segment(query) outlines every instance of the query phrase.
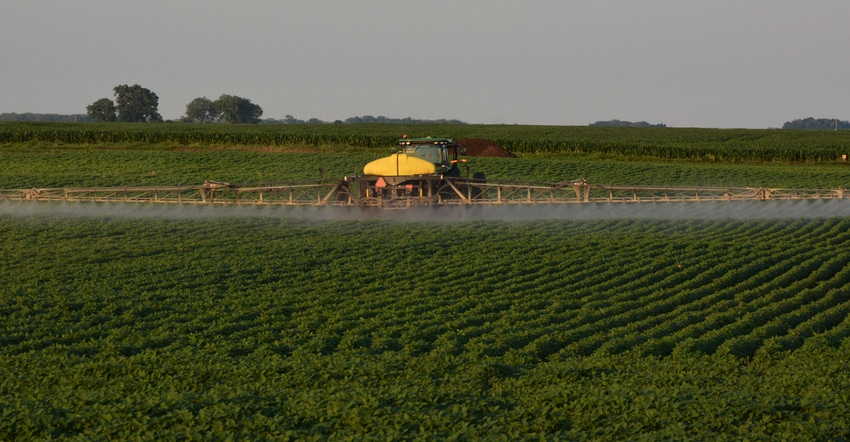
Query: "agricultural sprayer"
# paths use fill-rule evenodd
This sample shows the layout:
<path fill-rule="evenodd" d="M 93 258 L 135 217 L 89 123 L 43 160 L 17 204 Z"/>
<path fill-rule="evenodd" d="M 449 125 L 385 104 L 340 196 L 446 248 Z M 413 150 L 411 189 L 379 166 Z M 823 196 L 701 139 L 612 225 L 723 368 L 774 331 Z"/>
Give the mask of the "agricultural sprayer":
<path fill-rule="evenodd" d="M 595 184 L 580 179 L 557 182 L 534 182 L 515 180 L 491 180 L 480 172 L 472 173 L 465 161 L 457 159 L 464 149 L 448 138 L 402 138 L 395 153 L 366 164 L 361 175 L 330 179 L 291 181 L 269 184 L 238 184 L 209 180 L 197 185 L 0 189 L 0 200 L 163 203 L 186 204 L 242 204 L 298 206 L 342 206 L 399 208 L 415 206 L 462 205 L 552 204 L 665 202 L 732 201 L 840 199 L 850 197 L 843 189 L 796 189 L 753 187 L 628 186 Z"/>

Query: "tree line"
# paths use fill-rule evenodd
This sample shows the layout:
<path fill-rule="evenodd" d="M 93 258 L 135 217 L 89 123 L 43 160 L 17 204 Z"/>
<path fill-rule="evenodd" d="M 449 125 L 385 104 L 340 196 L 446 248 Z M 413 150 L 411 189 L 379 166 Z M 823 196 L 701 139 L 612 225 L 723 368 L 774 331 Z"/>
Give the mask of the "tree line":
<path fill-rule="evenodd" d="M 330 122 L 317 119 L 301 120 L 287 114 L 284 119 L 260 119 L 263 112 L 262 108 L 248 99 L 233 95 L 224 94 L 215 100 L 204 97 L 197 97 L 186 105 L 186 113 L 178 121 L 188 123 L 281 124 L 326 124 Z M 113 88 L 115 100 L 108 98 L 98 99 L 86 108 L 88 121 L 105 122 L 163 122 L 162 118 L 158 111 L 158 96 L 150 90 L 136 84 L 132 86 L 120 85 Z M 404 124 L 421 124 L 425 123 L 446 124 L 468 124 L 459 120 L 449 119 L 425 120 L 409 118 L 390 118 L 383 116 L 364 115 L 332 122 L 340 124 L 375 123 Z"/>
<path fill-rule="evenodd" d="M 18 113 L 13 112 L 9 113 L 0 113 L 0 121 L 14 122 L 60 122 L 64 123 L 73 122 L 89 122 L 93 121 L 88 115 L 82 114 L 65 114 L 43 113 Z"/>
<path fill-rule="evenodd" d="M 316 118 L 311 118 L 308 120 L 297 119 L 291 115 L 287 115 L 282 119 L 265 118 L 260 122 L 263 124 L 351 124 L 370 123 L 393 124 L 449 124 L 464 125 L 469 123 L 454 119 L 416 119 L 408 117 L 402 118 L 392 118 L 384 116 L 377 116 L 367 115 L 351 117 L 344 120 L 327 121 Z"/>
<path fill-rule="evenodd" d="M 655 124 L 651 124 L 645 121 L 633 122 L 629 121 L 625 121 L 614 119 L 615 120 L 599 121 L 589 124 L 589 126 L 616 127 L 645 127 L 664 128 L 668 127 L 663 123 Z"/>
<path fill-rule="evenodd" d="M 88 117 L 97 122 L 163 122 L 162 118 L 158 111 L 158 97 L 156 93 L 135 83 L 133 86 L 119 85 L 113 88 L 115 99 L 105 98 L 98 99 L 86 108 Z M 258 124 L 263 111 L 260 106 L 251 102 L 251 100 L 233 95 L 224 94 L 214 101 L 204 97 L 199 97 L 192 100 L 186 107 L 186 115 L 179 120 L 184 122 L 205 123 L 217 122 L 239 124 Z"/>
<path fill-rule="evenodd" d="M 798 119 L 784 123 L 782 127 L 784 129 L 812 129 L 843 130 L 850 129 L 850 122 L 846 121 L 841 121 L 837 119 L 828 119 L 824 118 L 816 119 L 812 117 L 802 119 Z"/>

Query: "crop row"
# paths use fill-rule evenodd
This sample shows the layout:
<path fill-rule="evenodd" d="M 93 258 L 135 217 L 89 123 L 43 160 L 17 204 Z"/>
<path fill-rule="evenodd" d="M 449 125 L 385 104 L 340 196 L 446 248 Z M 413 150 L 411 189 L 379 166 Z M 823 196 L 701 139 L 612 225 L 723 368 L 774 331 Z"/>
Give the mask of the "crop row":
<path fill-rule="evenodd" d="M 401 136 L 397 134 L 378 133 L 360 130 L 365 127 L 330 125 L 317 127 L 312 125 L 312 130 L 290 130 L 283 126 L 255 126 L 164 124 L 151 125 L 137 124 L 105 124 L 2 123 L 0 127 L 0 144 L 27 143 L 36 142 L 75 145 L 131 144 L 181 146 L 195 145 L 236 146 L 281 146 L 285 145 L 320 146 L 346 146 L 368 148 L 394 145 Z"/>
<path fill-rule="evenodd" d="M 456 125 L 416 125 L 408 127 L 385 124 L 264 125 L 235 126 L 231 125 L 141 124 L 1 123 L 0 128 L 0 144 L 19 144 L 87 146 L 94 145 L 205 146 L 298 146 L 331 147 L 354 150 L 392 147 L 405 131 L 414 136 L 450 137 L 457 140 L 470 139 L 487 139 L 514 153 L 573 154 L 603 156 L 642 157 L 668 160 L 681 159 L 705 162 L 795 162 L 812 163 L 840 161 L 843 155 L 850 154 L 848 133 L 844 131 L 810 131 L 676 128 L 626 128 L 604 127 Z"/>
<path fill-rule="evenodd" d="M 363 166 L 381 153 L 331 152 L 266 152 L 253 150 L 102 150 L 33 149 L 5 151 L 0 149 L 3 170 L 0 174 L 0 188 L 161 185 L 200 184 L 209 179 L 238 183 L 279 182 L 289 180 L 332 178 L 362 174 Z M 560 181 L 584 178 L 593 184 L 769 187 L 790 188 L 849 188 L 847 168 L 844 164 L 822 165 L 737 164 L 657 163 L 641 161 L 594 161 L 575 158 L 548 158 L 534 156 L 525 158 L 469 158 L 470 172 L 482 171 L 492 181 L 501 180 Z"/>
<path fill-rule="evenodd" d="M 91 218 L 5 215 L 0 218 L 0 318 L 0 438 L 173 438 L 189 434 L 243 438 L 320 439 L 365 436 L 388 438 L 442 437 L 598 439 L 712 437 L 748 438 L 843 437 L 850 429 L 847 399 L 839 393 L 849 388 L 850 310 L 845 294 L 850 287 L 850 221 L 840 218 L 761 221 L 604 221 L 466 222 L 322 221 L 288 217 L 285 210 L 194 218 L 190 209 L 175 217 L 127 218 L 119 206 Z"/>

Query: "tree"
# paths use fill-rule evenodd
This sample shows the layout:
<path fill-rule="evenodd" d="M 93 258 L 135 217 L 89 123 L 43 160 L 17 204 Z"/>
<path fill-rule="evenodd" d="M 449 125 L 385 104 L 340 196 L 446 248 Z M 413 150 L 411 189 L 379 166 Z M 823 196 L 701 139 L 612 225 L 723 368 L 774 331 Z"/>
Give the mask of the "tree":
<path fill-rule="evenodd" d="M 86 107 L 87 115 L 97 122 L 114 122 L 117 120 L 116 113 L 116 108 L 112 100 L 108 98 L 101 98 L 90 105 Z"/>
<path fill-rule="evenodd" d="M 157 110 L 158 104 L 158 96 L 150 90 L 136 84 L 132 86 L 122 85 L 117 86 L 113 89 L 116 96 L 117 120 L 123 122 L 161 122 L 162 118 Z"/>
<path fill-rule="evenodd" d="M 303 120 L 297 119 L 291 115 L 287 114 L 284 119 L 283 122 L 286 124 L 301 124 L 305 123 Z"/>
<path fill-rule="evenodd" d="M 205 97 L 199 97 L 191 101 L 186 107 L 186 114 L 185 121 L 190 122 L 208 123 L 217 119 L 220 113 L 216 108 L 214 102 Z"/>
<path fill-rule="evenodd" d="M 219 118 L 224 122 L 236 124 L 256 124 L 260 122 L 260 117 L 263 113 L 262 109 L 259 105 L 253 104 L 250 100 L 241 97 L 224 94 L 213 102 L 215 108 L 219 113 Z"/>

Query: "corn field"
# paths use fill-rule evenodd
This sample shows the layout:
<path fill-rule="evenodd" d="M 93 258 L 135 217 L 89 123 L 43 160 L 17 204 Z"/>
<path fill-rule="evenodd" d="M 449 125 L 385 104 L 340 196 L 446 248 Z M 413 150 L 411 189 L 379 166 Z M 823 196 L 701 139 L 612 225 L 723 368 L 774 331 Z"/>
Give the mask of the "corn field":
<path fill-rule="evenodd" d="M 560 154 L 647 158 L 722 163 L 765 162 L 816 163 L 842 161 L 842 155 L 850 155 L 850 131 L 806 131 L 746 129 L 660 128 L 637 128 L 558 126 L 454 125 L 425 124 L 408 126 L 380 124 L 227 125 L 88 123 L 0 123 L 0 145 L 35 143 L 54 145 L 85 146 L 109 144 L 140 144 L 152 147 L 183 146 L 304 146 L 346 148 L 352 150 L 384 149 L 393 146 L 402 135 L 448 137 L 458 140 L 469 139 L 486 139 L 512 152 L 522 154 Z"/>

